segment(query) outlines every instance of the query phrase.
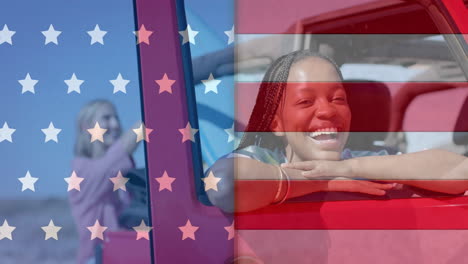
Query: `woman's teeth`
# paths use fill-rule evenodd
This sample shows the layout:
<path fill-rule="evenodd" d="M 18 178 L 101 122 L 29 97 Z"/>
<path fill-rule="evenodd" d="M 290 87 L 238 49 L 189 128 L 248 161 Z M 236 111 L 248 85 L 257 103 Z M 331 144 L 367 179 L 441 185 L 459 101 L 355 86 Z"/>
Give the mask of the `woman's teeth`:
<path fill-rule="evenodd" d="M 338 135 L 337 128 L 326 128 L 324 129 L 320 129 L 316 131 L 309 134 L 309 138 L 310 137 L 316 140 L 325 140 L 336 139 Z"/>

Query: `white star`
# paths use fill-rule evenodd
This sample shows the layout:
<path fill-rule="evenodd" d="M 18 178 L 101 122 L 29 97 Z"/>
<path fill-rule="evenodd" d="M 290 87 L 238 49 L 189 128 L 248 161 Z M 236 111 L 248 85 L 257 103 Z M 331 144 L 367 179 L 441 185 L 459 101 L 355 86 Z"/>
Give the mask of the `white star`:
<path fill-rule="evenodd" d="M 188 140 L 195 142 L 195 134 L 200 130 L 191 127 L 190 123 L 188 121 L 187 124 L 185 128 L 178 129 L 179 131 L 182 135 L 182 143 Z"/>
<path fill-rule="evenodd" d="M 116 79 L 115 80 L 111 80 L 109 81 L 113 84 L 114 88 L 113 92 L 114 94 L 120 91 L 126 94 L 126 86 L 129 82 L 129 80 L 127 80 L 123 79 L 121 74 L 119 73 Z"/>
<path fill-rule="evenodd" d="M 110 182 L 111 180 L 114 186 L 113 189 L 113 191 L 120 189 L 124 191 L 126 191 L 126 184 L 129 180 L 129 178 L 123 177 L 121 171 L 119 170 L 117 175 L 118 176 L 109 178 Z"/>
<path fill-rule="evenodd" d="M 212 73 L 210 73 L 209 78 L 206 80 L 202 80 L 202 82 L 205 86 L 205 94 L 206 94 L 211 91 L 211 92 L 218 93 L 217 87 L 221 81 L 222 80 L 218 80 L 213 77 Z"/>
<path fill-rule="evenodd" d="M 193 240 L 195 240 L 195 233 L 199 228 L 199 226 L 193 226 L 188 218 L 186 225 L 177 227 L 181 230 L 182 234 L 182 240 L 189 238 Z"/>
<path fill-rule="evenodd" d="M 24 80 L 18 80 L 18 81 L 22 86 L 22 94 L 24 94 L 26 92 L 30 92 L 34 94 L 35 92 L 34 87 L 38 82 L 38 80 L 34 80 L 31 78 L 29 73 L 28 72 Z"/>
<path fill-rule="evenodd" d="M 46 31 L 42 31 L 42 33 L 45 37 L 45 45 L 52 42 L 53 43 L 57 45 L 58 45 L 58 36 L 63 32 L 59 31 L 56 31 L 53 26 L 52 24 L 48 27 L 50 28 Z"/>
<path fill-rule="evenodd" d="M 150 37 L 153 33 L 153 31 L 148 31 L 143 23 L 140 27 L 141 28 L 137 31 L 134 31 L 134 33 L 137 37 L 138 38 L 137 43 L 138 44 L 144 43 L 148 45 L 150 45 L 150 41 L 149 39 Z"/>
<path fill-rule="evenodd" d="M 104 136 L 102 136 L 106 133 L 107 129 L 105 129 L 101 128 L 98 122 L 96 122 L 94 128 L 90 129 L 87 129 L 87 130 L 91 135 L 91 139 L 90 141 L 91 143 L 97 140 L 98 141 L 104 142 Z"/>
<path fill-rule="evenodd" d="M 9 226 L 9 225 L 6 219 L 5 219 L 2 226 L 0 226 L 0 240 L 4 239 L 5 238 L 9 238 L 7 239 L 12 240 L 12 232 L 17 228 L 13 226 Z"/>
<path fill-rule="evenodd" d="M 217 185 L 219 181 L 221 181 L 222 178 L 215 177 L 212 171 L 210 171 L 208 176 L 203 178 L 202 179 L 202 180 L 205 184 L 205 191 L 207 191 L 211 189 L 218 191 Z"/>
<path fill-rule="evenodd" d="M 4 124 L 2 128 L 0 128 L 0 142 L 6 140 L 10 142 L 14 142 L 12 140 L 12 134 L 17 130 L 9 127 L 7 123 L 8 122 L 4 122 Z"/>
<path fill-rule="evenodd" d="M 95 224 L 92 226 L 87 227 L 87 229 L 91 232 L 91 236 L 90 240 L 92 240 L 96 238 L 98 238 L 102 240 L 104 239 L 103 236 L 103 232 L 108 228 L 100 225 L 99 220 L 96 220 Z"/>
<path fill-rule="evenodd" d="M 136 129 L 132 129 L 133 131 L 136 135 L 137 136 L 136 141 L 137 143 L 143 140 L 147 141 L 145 142 L 150 142 L 149 137 L 150 134 L 152 133 L 153 129 L 147 128 L 142 122 L 140 126 L 140 127 Z"/>
<path fill-rule="evenodd" d="M 189 42 L 194 45 L 196 44 L 195 39 L 196 35 L 200 32 L 198 31 L 192 30 L 191 26 L 188 24 L 186 29 L 183 31 L 179 31 L 179 33 L 183 38 L 183 40 L 182 45 L 188 42 Z"/>
<path fill-rule="evenodd" d="M 41 228 L 45 233 L 45 240 L 47 240 L 50 238 L 54 238 L 52 239 L 58 240 L 58 233 L 61 229 L 63 227 L 57 226 L 56 227 L 52 219 L 47 226 L 42 226 Z"/>
<path fill-rule="evenodd" d="M 52 140 L 58 143 L 58 139 L 57 137 L 58 135 L 61 131 L 61 129 L 55 128 L 52 122 L 50 122 L 49 127 L 44 129 L 41 129 L 43 133 L 44 133 L 46 137 L 45 138 L 45 142 Z"/>
<path fill-rule="evenodd" d="M 69 80 L 64 80 L 68 87 L 68 92 L 66 93 L 70 94 L 71 92 L 75 92 L 79 94 L 81 93 L 81 92 L 80 88 L 81 84 L 85 81 L 77 79 L 77 78 L 74 72 Z"/>
<path fill-rule="evenodd" d="M 136 226 L 132 228 L 137 232 L 137 235 L 136 240 L 143 238 L 147 240 L 149 240 L 149 232 L 151 231 L 152 227 L 147 226 L 144 221 L 145 220 L 141 220 L 141 222 L 139 226 Z"/>
<path fill-rule="evenodd" d="M 71 190 L 75 189 L 78 191 L 80 191 L 80 183 L 85 179 L 77 176 L 75 171 L 73 171 L 71 176 L 67 178 L 64 178 L 64 180 L 68 183 L 68 187 L 67 191 L 71 191 Z"/>
<path fill-rule="evenodd" d="M 33 192 L 35 191 L 35 187 L 34 185 L 36 181 L 37 183 L 38 178 L 32 177 L 29 171 L 28 170 L 25 176 L 26 177 L 18 178 L 18 179 L 22 184 L 22 192 L 28 189 L 32 190 Z"/>
<path fill-rule="evenodd" d="M 230 240 L 234 238 L 235 237 L 235 233 L 234 220 L 230 226 L 225 226 L 224 228 L 228 233 L 228 240 Z"/>
<path fill-rule="evenodd" d="M 153 178 L 159 183 L 159 191 L 161 191 L 167 189 L 167 190 L 172 192 L 172 183 L 177 179 L 173 177 L 169 177 L 167 171 L 164 171 L 163 175 L 160 177 Z"/>
<path fill-rule="evenodd" d="M 227 43 L 228 45 L 234 42 L 234 25 L 233 25 L 231 30 L 225 31 L 224 32 L 228 37 L 228 41 Z"/>
<path fill-rule="evenodd" d="M 93 45 L 95 43 L 99 43 L 103 45 L 104 45 L 104 41 L 103 38 L 107 33 L 107 31 L 102 31 L 97 23 L 93 31 L 87 31 L 87 32 L 91 37 L 91 43 L 89 44 Z"/>
<path fill-rule="evenodd" d="M 6 43 L 10 43 L 8 44 L 13 45 L 12 40 L 12 36 L 16 33 L 15 31 L 11 31 L 9 30 L 7 25 L 5 24 L 3 28 L 0 32 L 0 45 L 6 42 Z"/>
<path fill-rule="evenodd" d="M 234 122 L 232 126 L 233 127 L 226 129 L 223 130 L 228 134 L 228 139 L 227 141 L 228 143 L 236 139 L 236 136 L 234 130 Z"/>

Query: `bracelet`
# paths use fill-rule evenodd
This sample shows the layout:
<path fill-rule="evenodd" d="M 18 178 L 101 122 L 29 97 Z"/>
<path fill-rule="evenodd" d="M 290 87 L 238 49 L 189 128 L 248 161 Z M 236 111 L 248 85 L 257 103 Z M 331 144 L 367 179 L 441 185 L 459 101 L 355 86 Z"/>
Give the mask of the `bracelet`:
<path fill-rule="evenodd" d="M 279 200 L 282 189 L 283 179 L 283 175 L 282 170 L 280 166 L 278 166 L 279 178 L 279 182 L 278 189 L 273 201 L 276 202 L 278 200 Z"/>
<path fill-rule="evenodd" d="M 274 202 L 274 204 L 279 204 L 283 203 L 288 197 L 290 192 L 291 183 L 290 185 L 290 179 L 288 175 L 280 165 L 279 169 L 280 175 L 280 183 L 277 194 L 274 201 L 277 201 L 278 196 L 281 194 L 281 191 L 283 179 L 283 175 L 285 176 L 287 185 L 285 194 L 279 202 Z"/>
<path fill-rule="evenodd" d="M 284 201 L 288 199 L 290 191 L 291 185 L 289 175 L 285 172 L 283 168 L 280 167 L 281 172 L 284 174 L 287 181 L 287 185 L 286 192 L 283 198 L 278 204 L 280 204 L 284 202 Z"/>

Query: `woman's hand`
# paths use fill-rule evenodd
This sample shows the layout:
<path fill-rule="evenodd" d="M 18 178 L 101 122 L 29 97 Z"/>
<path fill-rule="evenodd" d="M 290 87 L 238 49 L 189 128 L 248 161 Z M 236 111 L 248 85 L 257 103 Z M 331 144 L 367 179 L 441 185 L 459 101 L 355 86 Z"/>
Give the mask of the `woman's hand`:
<path fill-rule="evenodd" d="M 386 194 L 386 190 L 392 189 L 396 185 L 392 184 L 385 184 L 379 183 L 363 180 L 358 180 L 350 179 L 342 177 L 337 177 L 328 181 L 324 191 L 331 191 L 352 192 L 361 193 L 373 195 L 377 195 L 381 196 Z"/>
<path fill-rule="evenodd" d="M 353 165 L 351 160 L 337 161 L 317 160 L 310 161 L 287 163 L 281 164 L 282 168 L 287 168 L 299 170 L 303 171 L 302 175 L 307 178 L 328 177 L 334 176 L 337 177 L 350 177 L 348 178 L 356 177 L 354 174 Z"/>
<path fill-rule="evenodd" d="M 349 179 L 355 177 L 354 173 L 352 160 L 338 161 L 333 161 L 317 160 L 315 161 L 310 161 L 290 163 L 280 165 L 284 168 L 294 169 L 302 171 L 302 176 L 312 180 L 324 180 L 324 177 L 334 177 L 331 179 L 326 179 L 324 184 L 323 191 L 335 191 L 354 192 L 375 195 L 385 195 L 386 191 L 393 188 L 395 184 L 385 184 L 362 180 Z"/>

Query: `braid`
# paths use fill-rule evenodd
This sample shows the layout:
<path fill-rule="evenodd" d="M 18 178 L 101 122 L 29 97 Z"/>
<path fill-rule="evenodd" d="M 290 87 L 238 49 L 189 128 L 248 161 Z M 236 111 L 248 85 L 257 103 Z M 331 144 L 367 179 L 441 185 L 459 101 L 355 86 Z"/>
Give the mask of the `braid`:
<path fill-rule="evenodd" d="M 287 79 L 289 75 L 289 68 L 291 67 L 292 61 L 294 57 L 290 56 L 284 59 L 279 65 L 278 70 L 272 78 L 268 81 L 273 84 L 271 86 L 273 92 L 267 93 L 267 104 L 265 105 L 265 109 L 271 109 L 271 111 L 267 111 L 264 113 L 265 117 L 259 128 L 261 132 L 269 132 L 269 127 L 274 118 L 276 112 L 280 103 L 281 98 L 286 85 Z M 277 80 L 276 82 L 272 82 L 272 80 Z"/>
<path fill-rule="evenodd" d="M 251 132 L 272 132 L 271 125 L 282 100 L 284 100 L 284 92 L 287 85 L 287 81 L 291 67 L 296 62 L 309 57 L 316 57 L 321 58 L 329 62 L 334 66 L 342 80 L 342 75 L 337 64 L 330 58 L 324 55 L 307 50 L 302 50 L 290 53 L 279 58 L 274 62 L 267 71 L 262 81 L 256 100 L 256 102 L 244 134 L 240 143 L 238 149 L 244 148 L 251 145 L 256 145 L 272 149 L 284 146 L 279 146 L 278 138 L 271 133 L 248 133 Z"/>

